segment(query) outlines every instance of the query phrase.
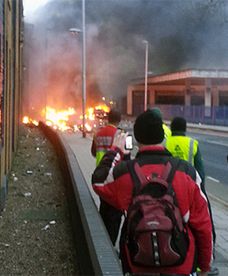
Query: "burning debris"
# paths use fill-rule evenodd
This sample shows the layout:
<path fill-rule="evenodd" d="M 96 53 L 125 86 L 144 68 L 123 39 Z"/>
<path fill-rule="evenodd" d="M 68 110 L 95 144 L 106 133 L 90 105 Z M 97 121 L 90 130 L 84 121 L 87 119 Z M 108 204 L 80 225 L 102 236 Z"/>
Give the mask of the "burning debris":
<path fill-rule="evenodd" d="M 24 116 L 22 120 L 23 123 L 27 125 L 36 126 L 38 126 L 38 121 L 32 119 L 27 116 Z"/>
<path fill-rule="evenodd" d="M 62 109 L 58 110 L 52 107 L 48 106 L 42 110 L 40 115 L 42 119 L 41 120 L 45 122 L 48 126 L 52 127 L 57 130 L 62 131 L 71 131 L 75 132 L 77 131 L 81 131 L 82 127 L 81 120 L 82 122 L 82 115 L 77 113 L 75 109 L 69 106 L 67 109 Z M 85 126 L 87 132 L 91 132 L 98 127 L 104 124 L 106 120 L 110 107 L 104 104 L 99 104 L 98 106 L 92 107 L 87 108 L 85 116 L 86 121 Z M 38 126 L 38 121 L 31 117 L 26 115 L 23 118 L 22 122 L 27 125 L 31 127 Z"/>

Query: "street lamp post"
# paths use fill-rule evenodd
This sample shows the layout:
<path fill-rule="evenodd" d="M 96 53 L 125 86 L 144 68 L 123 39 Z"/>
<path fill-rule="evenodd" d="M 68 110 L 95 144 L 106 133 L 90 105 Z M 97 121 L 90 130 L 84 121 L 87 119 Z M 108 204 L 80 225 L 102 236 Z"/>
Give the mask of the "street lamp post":
<path fill-rule="evenodd" d="M 85 122 L 86 102 L 86 36 L 85 17 L 85 0 L 82 0 L 82 30 L 77 28 L 70 28 L 69 30 L 70 32 L 75 34 L 82 33 L 82 133 L 84 139 L 86 136 L 86 130 L 85 126 L 86 120 Z"/>
<path fill-rule="evenodd" d="M 144 111 L 148 110 L 147 109 L 148 93 L 147 89 L 148 83 L 148 41 L 146 40 L 141 41 L 145 44 L 145 77 L 144 92 Z"/>
<path fill-rule="evenodd" d="M 82 34 L 83 38 L 82 45 L 82 106 L 83 124 L 83 129 L 82 131 L 84 139 L 86 137 L 85 120 L 86 99 L 86 37 L 85 18 L 85 0 L 82 0 Z"/>

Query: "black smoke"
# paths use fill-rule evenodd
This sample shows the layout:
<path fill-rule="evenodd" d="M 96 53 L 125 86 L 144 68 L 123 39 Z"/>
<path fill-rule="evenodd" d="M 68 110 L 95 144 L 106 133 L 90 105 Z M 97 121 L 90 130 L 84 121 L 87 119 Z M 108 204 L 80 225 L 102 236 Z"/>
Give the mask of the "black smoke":
<path fill-rule="evenodd" d="M 148 39 L 149 45 L 149 70 L 155 74 L 181 70 L 189 68 L 209 69 L 228 68 L 228 19 L 227 12 L 228 2 L 221 0 L 86 0 L 86 6 L 87 46 L 88 100 L 99 100 L 101 95 L 116 100 L 126 95 L 128 83 L 136 77 L 144 77 L 144 63 L 145 45 L 141 42 Z M 70 94 L 69 99 L 75 102 L 80 102 L 80 77 L 77 77 L 81 69 L 81 38 L 70 37 L 68 30 L 73 27 L 81 28 L 81 1 L 69 0 L 50 0 L 45 6 L 38 11 L 33 22 L 39 32 L 40 41 L 45 37 L 50 40 L 48 49 L 49 56 L 47 61 L 49 68 L 48 80 L 51 86 L 54 81 L 60 90 L 59 94 Z M 42 54 L 42 50 L 36 55 Z"/>

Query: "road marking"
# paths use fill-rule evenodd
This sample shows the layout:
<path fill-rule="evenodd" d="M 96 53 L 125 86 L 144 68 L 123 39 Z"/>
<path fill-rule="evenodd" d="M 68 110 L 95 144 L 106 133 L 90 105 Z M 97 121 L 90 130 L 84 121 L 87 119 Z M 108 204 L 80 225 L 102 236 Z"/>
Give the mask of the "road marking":
<path fill-rule="evenodd" d="M 212 140 L 206 140 L 206 142 L 213 144 L 224 146 L 226 146 L 227 148 L 228 144 L 226 143 L 220 142 Z"/>
<path fill-rule="evenodd" d="M 228 143 L 222 141 L 218 141 L 214 140 L 205 139 L 202 137 L 197 137 L 199 136 L 192 134 L 194 135 L 190 135 L 192 138 L 197 140 L 201 142 L 206 142 L 210 144 L 213 144 L 227 147 L 228 145 Z"/>
<path fill-rule="evenodd" d="M 218 183 L 220 182 L 220 181 L 212 177 L 208 176 L 205 178 L 207 178 Z"/>
<path fill-rule="evenodd" d="M 221 141 L 210 140 L 206 139 L 206 140 L 202 138 L 191 136 L 192 138 L 196 139 L 201 142 L 206 142 L 206 143 L 218 145 L 228 147 L 228 144 Z"/>

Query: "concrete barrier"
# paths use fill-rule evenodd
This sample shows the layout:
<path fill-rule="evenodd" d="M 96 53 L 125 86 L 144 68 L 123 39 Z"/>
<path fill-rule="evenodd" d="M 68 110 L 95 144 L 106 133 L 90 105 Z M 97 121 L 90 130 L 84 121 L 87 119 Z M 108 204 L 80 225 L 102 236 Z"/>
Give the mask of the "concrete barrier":
<path fill-rule="evenodd" d="M 98 212 L 87 185 L 76 158 L 74 154 L 67 143 L 65 143 L 63 136 L 59 133 L 50 128 L 41 122 L 38 125 L 45 135 L 52 143 L 58 155 L 60 165 L 64 175 L 65 183 L 72 221 L 74 232 L 76 250 L 78 252 L 77 256 L 80 267 L 80 273 L 83 275 L 123 275 L 119 259 L 111 243 L 103 223 Z"/>

